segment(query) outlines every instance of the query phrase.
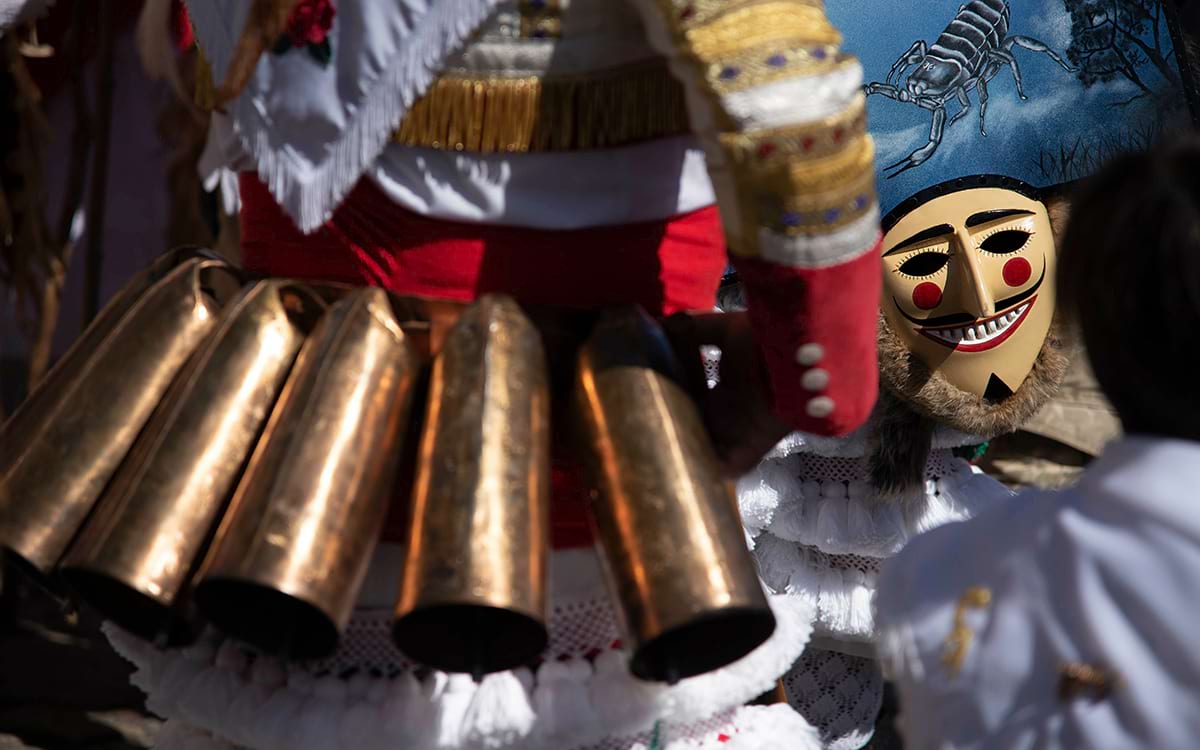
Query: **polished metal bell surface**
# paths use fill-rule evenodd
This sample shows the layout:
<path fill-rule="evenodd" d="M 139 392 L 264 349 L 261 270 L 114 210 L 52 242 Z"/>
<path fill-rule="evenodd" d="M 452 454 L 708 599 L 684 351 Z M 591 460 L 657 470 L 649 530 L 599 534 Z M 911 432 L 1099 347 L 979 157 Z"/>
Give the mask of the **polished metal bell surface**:
<path fill-rule="evenodd" d="M 192 259 L 180 265 L 144 292 L 113 325 L 113 314 L 101 315 L 100 323 L 66 364 L 73 372 L 53 377 L 48 391 L 35 393 L 28 409 L 39 415 L 35 424 L 30 417 L 20 417 L 21 433 L 5 429 L 3 458 L 0 462 L 0 544 L 31 568 L 45 575 L 57 563 L 182 366 L 214 327 L 222 307 L 240 286 L 240 280 L 224 262 Z M 99 342 L 95 340 L 110 323 L 112 327 Z M 129 301 L 124 296 L 115 303 L 120 307 Z"/>
<path fill-rule="evenodd" d="M 770 636 L 775 624 L 747 546 L 731 488 L 722 478 L 697 408 L 680 384 L 679 370 L 664 334 L 638 307 L 614 309 L 602 316 L 580 354 L 576 396 L 583 437 L 581 449 L 594 491 L 590 506 L 602 558 L 627 643 L 633 648 L 631 671 L 639 678 L 670 682 L 717 669 L 747 654 Z"/>
<path fill-rule="evenodd" d="M 446 671 L 480 674 L 512 668 L 533 661 L 546 647 L 547 559 L 549 540 L 549 399 L 545 358 L 539 334 L 514 300 L 489 294 L 463 312 L 444 340 L 431 373 L 424 429 L 418 453 L 405 565 L 392 636 L 400 649 L 418 662 Z"/>
<path fill-rule="evenodd" d="M 312 330 L 325 307 L 317 296 L 295 283 L 265 280 L 247 288 L 225 311 L 218 326 L 181 373 L 146 426 L 60 566 L 63 575 L 82 597 L 121 627 L 150 640 L 187 633 L 186 613 L 176 608 L 187 604 L 180 598 L 233 491 L 308 332 Z"/>
<path fill-rule="evenodd" d="M 62 407 L 64 396 L 83 374 L 96 349 L 104 342 L 129 311 L 151 287 L 179 265 L 191 261 L 220 259 L 205 249 L 189 247 L 171 251 L 159 256 L 127 282 L 106 304 L 81 334 L 36 385 L 34 389 L 0 428 L 0 446 L 17 446 L 25 442 L 24 436 L 32 434 Z M 7 462 L 0 456 L 0 476 L 4 475 Z"/>
<path fill-rule="evenodd" d="M 386 512 L 413 388 L 421 363 L 408 342 L 382 289 L 362 289 L 349 292 L 329 308 L 305 343 L 222 522 L 198 578 L 194 597 L 202 614 L 222 630 L 265 651 L 298 658 L 312 658 L 330 654 L 349 619 L 373 553 Z"/>

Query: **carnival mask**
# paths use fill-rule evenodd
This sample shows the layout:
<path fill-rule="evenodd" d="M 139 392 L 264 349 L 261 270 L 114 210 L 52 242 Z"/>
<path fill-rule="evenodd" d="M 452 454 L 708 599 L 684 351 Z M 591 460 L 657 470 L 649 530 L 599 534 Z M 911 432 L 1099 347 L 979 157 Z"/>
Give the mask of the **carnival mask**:
<path fill-rule="evenodd" d="M 1042 203 L 1007 188 L 975 187 L 937 196 L 906 213 L 884 234 L 882 259 L 885 272 L 883 311 L 888 325 L 919 361 L 959 389 L 993 402 L 1003 400 L 1017 390 L 1029 375 L 1050 330 L 1055 304 L 1055 250 L 1048 213 Z"/>

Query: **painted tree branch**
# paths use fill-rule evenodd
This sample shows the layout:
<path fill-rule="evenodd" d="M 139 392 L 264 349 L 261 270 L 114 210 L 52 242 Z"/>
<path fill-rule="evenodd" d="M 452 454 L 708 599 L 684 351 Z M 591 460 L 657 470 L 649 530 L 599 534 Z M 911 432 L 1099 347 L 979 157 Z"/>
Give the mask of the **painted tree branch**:
<path fill-rule="evenodd" d="M 1115 30 L 1127 40 L 1139 48 L 1161 75 L 1175 87 L 1179 87 L 1179 77 L 1171 68 L 1169 64 L 1159 51 L 1149 46 L 1140 36 L 1121 26 L 1115 19 L 1113 25 Z"/>

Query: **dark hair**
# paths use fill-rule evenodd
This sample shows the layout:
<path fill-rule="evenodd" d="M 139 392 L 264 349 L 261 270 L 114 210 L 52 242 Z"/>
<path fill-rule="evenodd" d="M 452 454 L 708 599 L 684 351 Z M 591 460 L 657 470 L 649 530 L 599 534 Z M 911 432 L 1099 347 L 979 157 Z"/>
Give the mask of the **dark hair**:
<path fill-rule="evenodd" d="M 910 196 L 898 204 L 884 216 L 881 222 L 882 228 L 885 233 L 889 231 L 905 216 L 924 204 L 942 196 L 971 189 L 982 188 L 998 188 L 1012 191 L 1036 201 L 1042 200 L 1042 191 L 1018 179 L 1004 175 L 982 174 L 951 179 L 925 188 Z"/>
<path fill-rule="evenodd" d="M 1060 256 L 1058 283 L 1061 308 L 1080 328 L 1097 380 L 1116 409 L 1127 431 L 1200 439 L 1200 137 L 1193 135 L 1149 152 L 1119 157 L 1083 185 L 1073 205 Z"/>

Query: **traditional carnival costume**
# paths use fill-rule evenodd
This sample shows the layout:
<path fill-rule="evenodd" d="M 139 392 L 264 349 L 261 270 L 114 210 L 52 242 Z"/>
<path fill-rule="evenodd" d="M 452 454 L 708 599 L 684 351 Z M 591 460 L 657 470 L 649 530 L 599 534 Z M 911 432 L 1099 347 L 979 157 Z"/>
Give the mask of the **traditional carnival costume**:
<path fill-rule="evenodd" d="M 1080 448 L 1101 453 L 1062 491 L 1028 490 L 964 523 L 937 529 L 916 539 L 883 567 L 876 603 L 878 655 L 901 701 L 899 727 L 908 748 L 1190 748 L 1200 732 L 1195 692 L 1182 686 L 1193 682 L 1198 664 L 1178 604 L 1196 599 L 1197 531 L 1189 500 L 1196 494 L 1198 448 L 1192 423 L 1172 430 L 1196 413 L 1190 382 L 1164 375 L 1191 351 L 1174 333 L 1188 328 L 1185 310 L 1172 310 L 1172 285 L 1196 278 L 1195 266 L 1171 259 L 1160 267 L 1138 255 L 1138 283 L 1111 271 L 1104 282 L 1062 279 L 1064 289 L 1076 288 L 1073 311 L 1097 374 L 1129 434 L 1101 445 L 1082 441 Z M 1103 13 L 1070 27 L 1081 86 L 1060 90 L 1056 110 L 1027 134 L 1019 177 L 1045 185 L 1057 178 L 1083 179 L 1110 159 L 1151 146 L 1162 133 L 1193 127 L 1173 54 L 1167 54 L 1156 72 L 1135 61 L 1127 72 L 1144 76 L 1145 94 L 1127 103 L 1126 81 L 1117 76 L 1093 80 L 1090 42 L 1114 18 Z M 1137 163 L 1137 178 L 1098 177 L 1090 201 L 1072 207 L 1073 260 L 1074 273 L 1093 275 L 1104 254 L 1105 231 L 1137 231 L 1146 247 L 1168 242 L 1181 255 L 1193 252 L 1196 194 L 1192 170 L 1180 161 L 1196 158 L 1193 144 L 1175 153 L 1126 160 L 1111 174 L 1125 174 Z M 1166 3 L 1138 32 L 1139 40 L 1174 38 L 1174 49 L 1185 47 Z M 1067 173 L 1050 176 L 1033 167 L 1062 141 L 1092 158 L 1060 165 Z M 1129 229 L 1096 212 L 1101 189 L 1108 206 L 1129 202 Z M 1076 418 L 1096 441 L 1114 431 L 1085 414 Z M 1159 329 L 1156 339 L 1144 339 L 1145 322 L 1168 319 L 1177 327 Z M 1159 217 L 1182 217 L 1173 239 L 1165 240 Z M 1043 22 L 1066 27 L 1072 19 L 1056 8 Z M 1085 307 L 1105 308 L 1108 317 L 1093 317 Z M 1052 284 L 1046 282 L 1033 305 L 1040 305 Z M 884 238 L 885 257 L 895 240 Z M 1080 400 L 1094 409 L 1098 399 Z M 1159 191 L 1150 198 L 1134 191 Z"/>
<path fill-rule="evenodd" d="M 525 563 L 490 567 L 512 577 L 549 567 L 547 639 L 533 667 L 483 668 L 472 654 L 442 654 L 462 670 L 425 668 L 396 648 L 395 588 L 425 570 L 415 545 L 396 545 L 426 529 L 407 522 L 449 506 L 428 499 L 456 482 L 456 466 L 437 462 L 442 411 L 427 409 L 412 510 L 394 507 L 373 560 L 340 588 L 287 557 L 299 547 L 350 557 L 347 547 L 371 548 L 373 526 L 364 523 L 340 546 L 315 530 L 346 496 L 379 494 L 389 469 L 373 459 L 393 446 L 407 397 L 414 384 L 404 337 L 441 347 L 436 302 L 398 303 L 338 283 L 464 303 L 484 295 L 447 335 L 428 388 L 429 403 L 475 409 L 473 399 L 445 400 L 445 389 L 479 369 L 517 364 L 511 385 L 529 407 L 527 429 L 477 432 L 484 449 L 530 468 L 480 492 L 539 496 L 537 365 L 528 325 L 501 292 L 526 305 L 597 309 L 635 302 L 655 315 L 709 309 L 729 251 L 750 296 L 749 311 L 779 417 L 812 433 L 842 434 L 863 422 L 875 397 L 874 342 L 878 213 L 859 68 L 816 2 L 579 2 L 245 3 L 230 0 L 188 7 L 222 109 L 209 155 L 240 172 L 244 266 L 256 276 L 298 278 L 222 293 L 237 273 L 203 257 L 156 270 L 108 309 L 67 362 L 122 361 L 132 329 L 172 321 L 154 364 L 132 357 L 122 378 L 145 386 L 125 420 L 89 437 L 56 422 L 70 458 L 88 454 L 88 472 L 61 476 L 60 494 L 80 499 L 54 525 L 23 525 L 17 496 L 41 467 L 35 459 L 1 468 L 0 541 L 44 573 L 60 566 L 99 603 L 118 601 L 111 578 L 92 575 L 121 530 L 123 517 L 153 483 L 186 422 L 223 434 L 218 449 L 178 451 L 215 461 L 203 470 L 230 477 L 253 447 L 246 474 L 202 564 L 203 537 L 178 533 L 179 516 L 156 516 L 159 540 L 191 549 L 182 567 L 172 547 L 172 596 L 164 596 L 161 570 L 122 602 L 139 611 L 194 601 L 211 620 L 250 621 L 264 611 L 291 615 L 233 638 L 212 627 L 190 646 L 172 647 L 176 633 L 109 628 L 112 642 L 134 664 L 152 710 L 168 719 L 159 746 L 284 748 L 435 747 L 672 748 L 813 746 L 811 727 L 785 705 L 742 707 L 773 684 L 803 651 L 812 614 L 805 602 L 774 596 L 771 612 L 745 607 L 764 643 L 733 662 L 643 682 L 629 672 L 629 611 L 621 629 L 601 577 L 577 469 L 559 440 L 554 441 L 549 563 L 537 557 L 539 521 L 527 518 L 477 550 L 485 555 L 531 540 Z M 10 430 L 59 413 L 47 394 L 82 398 L 99 386 L 127 387 L 121 379 L 75 378 L 64 365 Z M 216 390 L 222 408 L 152 408 L 155 395 L 193 404 L 209 370 L 247 377 L 231 350 L 260 376 L 258 388 Z M 584 400 L 604 416 L 604 346 L 581 360 Z M 747 586 L 733 587 L 717 556 L 697 594 L 737 605 Z M 69 538 L 146 419 L 150 424 L 64 560 Z M 333 630 L 313 611 L 314 589 L 354 616 Z M 673 425 L 680 407 L 648 366 L 649 403 L 675 407 L 656 424 Z M 244 575 L 251 557 L 287 581 L 273 593 Z M 205 421 L 220 413 L 271 416 L 261 431 Z M 710 555 L 744 539 L 734 520 L 701 546 Z M 265 652 L 285 641 L 291 655 L 321 651 L 333 638 L 339 645 L 331 656 L 285 662 Z M 480 339 L 512 359 L 465 366 Z M 646 328 L 626 317 L 609 332 L 610 341 Z M 816 368 L 827 381 L 814 392 L 793 387 Z M 283 498 L 302 498 L 304 510 L 271 515 Z M 286 516 L 290 535 L 285 543 L 268 526 Z M 691 645 L 693 657 L 723 650 L 710 641 Z M 455 574 L 451 566 L 426 570 L 434 579 Z M 678 459 L 704 449 L 684 440 Z M 691 495 L 720 486 L 712 474 Z M 219 570 L 232 588 L 211 588 Z"/>
<path fill-rule="evenodd" d="M 883 596 L 899 601 L 922 587 L 916 565 L 899 593 L 886 591 L 878 576 L 885 562 L 919 535 L 941 525 L 971 518 L 1012 497 L 1006 489 L 954 453 L 1024 425 L 1051 398 L 1066 368 L 1065 348 L 1054 325 L 1055 242 L 1069 208 L 1055 186 L 1086 175 L 1096 161 L 1066 158 L 1068 146 L 1081 152 L 1129 140 L 1130 122 L 1110 117 L 1090 90 L 1096 83 L 1082 67 L 1092 64 L 1076 46 L 1057 48 L 1030 32 L 1031 20 L 1042 18 L 1041 28 L 1071 29 L 1067 12 L 1031 1 L 975 0 L 942 18 L 900 7 L 866 14 L 856 3 L 832 3 L 829 10 L 865 63 L 873 135 L 881 146 L 880 192 L 885 236 L 881 257 L 885 282 L 879 323 L 880 401 L 866 427 L 845 440 L 794 434 L 739 485 L 739 498 L 764 579 L 772 590 L 808 600 L 818 611 L 812 644 L 784 680 L 791 703 L 821 730 L 826 747 L 859 748 L 872 736 L 884 679 L 873 649 L 880 636 L 873 611 Z M 933 723 L 920 729 L 919 736 L 930 741 L 941 729 Z M 1044 99 L 1051 110 L 1030 110 Z"/>
<path fill-rule="evenodd" d="M 858 748 L 870 739 L 881 704 L 883 677 L 873 651 L 876 630 L 873 611 L 882 564 L 919 534 L 947 523 L 964 520 L 1010 498 L 1011 492 L 955 454 L 955 449 L 979 444 L 993 435 L 1012 431 L 1049 399 L 1067 364 L 1050 329 L 1054 294 L 1045 281 L 1053 278 L 1053 243 L 1043 244 L 1030 242 L 1013 256 L 1023 265 L 1044 267 L 1047 271 L 1006 290 L 999 270 L 985 288 L 1023 299 L 954 319 L 959 329 L 972 325 L 972 338 L 995 347 L 973 350 L 964 345 L 949 356 L 898 335 L 892 319 L 907 315 L 915 289 L 926 283 L 943 285 L 945 303 L 928 308 L 946 317 L 963 315 L 967 293 L 953 294 L 955 284 L 972 284 L 952 251 L 937 251 L 936 281 L 923 281 L 894 271 L 914 253 L 900 246 L 900 254 L 883 257 L 889 272 L 880 324 L 881 400 L 867 426 L 848 438 L 834 439 L 795 434 L 779 445 L 758 471 L 739 481 L 739 499 L 764 580 L 772 591 L 798 597 L 817 609 L 813 643 L 784 679 L 790 703 L 822 729 L 828 748 Z M 1015 191 L 1023 188 L 1004 177 L 943 182 L 901 209 L 920 214 L 918 229 L 888 217 L 884 248 L 942 224 L 986 211 L 1019 210 L 1026 224 L 1011 231 L 1050 238 L 1050 223 L 1044 206 Z M 942 372 L 955 374 L 956 357 L 988 353 L 987 372 L 953 381 Z M 984 396 L 994 372 L 1017 386 L 995 401 Z M 1005 370 L 998 362 L 1023 356 L 1026 362 Z M 944 201 L 967 200 L 950 211 Z M 891 300 L 907 300 L 903 308 Z M 978 390 L 969 390 L 973 376 Z"/>

